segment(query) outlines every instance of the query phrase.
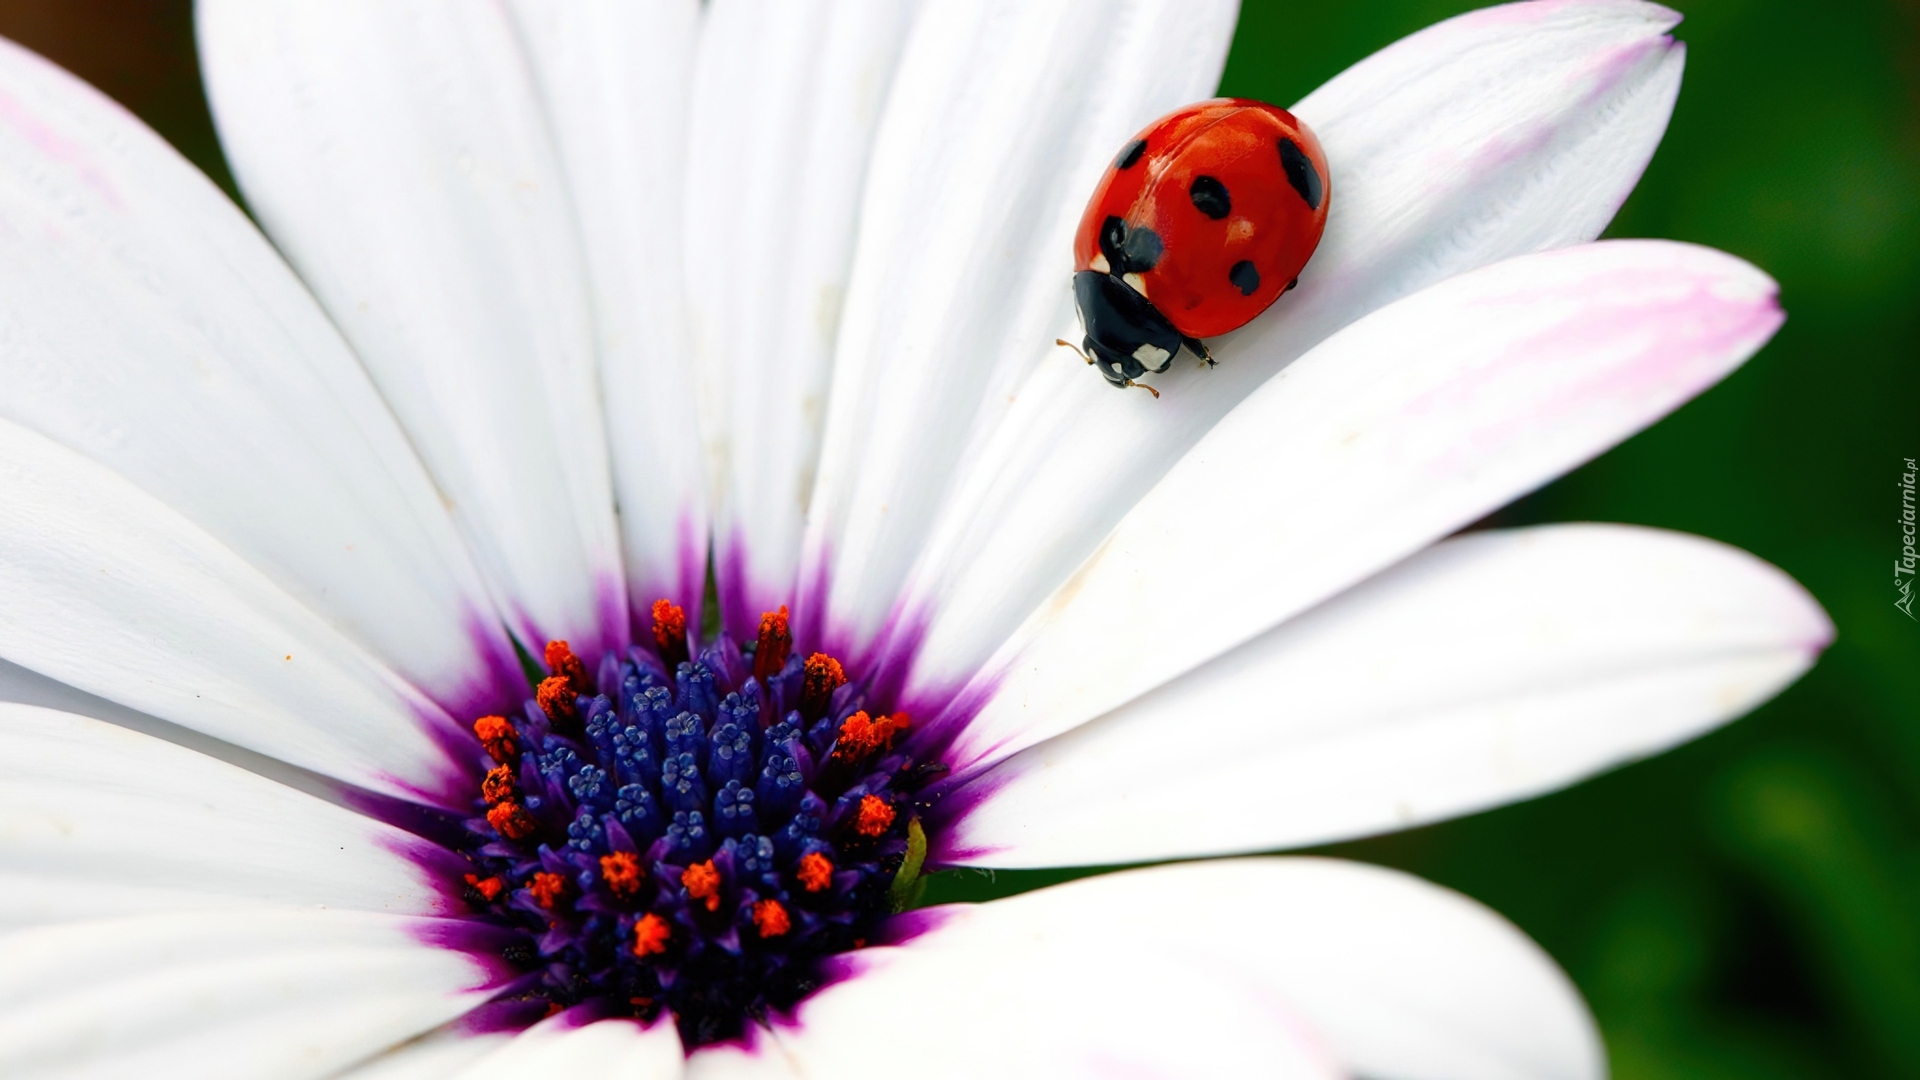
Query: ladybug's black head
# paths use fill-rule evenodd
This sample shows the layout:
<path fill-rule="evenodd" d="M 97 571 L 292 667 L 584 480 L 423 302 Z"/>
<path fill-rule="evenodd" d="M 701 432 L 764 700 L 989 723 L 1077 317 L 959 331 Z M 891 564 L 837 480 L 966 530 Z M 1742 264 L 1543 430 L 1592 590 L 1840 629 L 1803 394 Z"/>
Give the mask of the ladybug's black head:
<path fill-rule="evenodd" d="M 1165 372 L 1184 343 L 1183 337 L 1148 300 L 1115 274 L 1086 270 L 1074 274 L 1075 299 L 1086 333 L 1084 346 L 1105 379 L 1117 387 L 1126 387 L 1145 374 Z"/>

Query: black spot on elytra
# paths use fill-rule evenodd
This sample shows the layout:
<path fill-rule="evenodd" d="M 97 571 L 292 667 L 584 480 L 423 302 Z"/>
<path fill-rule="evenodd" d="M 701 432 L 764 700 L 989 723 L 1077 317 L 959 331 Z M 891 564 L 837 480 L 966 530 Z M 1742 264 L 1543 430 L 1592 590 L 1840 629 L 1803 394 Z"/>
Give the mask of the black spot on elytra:
<path fill-rule="evenodd" d="M 1119 216 L 1108 216 L 1103 223 L 1100 235 L 1100 248 L 1110 264 L 1110 273 L 1119 276 L 1129 273 L 1146 273 L 1156 266 L 1164 250 L 1163 242 L 1154 230 L 1144 227 L 1131 227 Z"/>
<path fill-rule="evenodd" d="M 1127 145 L 1116 159 L 1115 168 L 1122 171 L 1127 170 L 1137 163 L 1143 155 L 1146 148 L 1146 141 L 1142 139 L 1136 139 Z"/>
<path fill-rule="evenodd" d="M 1251 296 L 1260 286 L 1260 274 L 1252 262 L 1243 260 L 1233 265 L 1228 274 L 1230 282 L 1239 289 L 1243 296 Z"/>
<path fill-rule="evenodd" d="M 1202 175 L 1194 179 L 1190 186 L 1190 196 L 1194 206 L 1212 220 L 1223 220 L 1231 211 L 1231 199 L 1224 184 L 1212 176 Z"/>
<path fill-rule="evenodd" d="M 1323 182 L 1312 162 L 1300 147 L 1289 138 L 1283 137 L 1278 142 L 1279 154 L 1287 179 L 1311 209 L 1318 210 L 1323 194 Z"/>

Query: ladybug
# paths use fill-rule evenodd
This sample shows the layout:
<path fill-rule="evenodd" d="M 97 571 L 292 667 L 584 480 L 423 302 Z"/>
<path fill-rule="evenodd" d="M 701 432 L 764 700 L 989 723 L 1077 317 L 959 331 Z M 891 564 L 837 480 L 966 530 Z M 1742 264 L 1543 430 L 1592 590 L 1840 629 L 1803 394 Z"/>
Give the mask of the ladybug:
<path fill-rule="evenodd" d="M 1255 100 L 1222 98 L 1187 106 L 1155 121 L 1122 149 L 1092 195 L 1075 238 L 1074 293 L 1085 333 L 1083 357 L 1116 387 L 1145 386 L 1134 381 L 1145 374 L 1165 372 L 1183 346 L 1211 367 L 1215 363 L 1202 340 L 1248 324 L 1294 284 L 1321 238 L 1328 209 L 1328 172 L 1321 146 L 1307 126 L 1284 109 Z"/>

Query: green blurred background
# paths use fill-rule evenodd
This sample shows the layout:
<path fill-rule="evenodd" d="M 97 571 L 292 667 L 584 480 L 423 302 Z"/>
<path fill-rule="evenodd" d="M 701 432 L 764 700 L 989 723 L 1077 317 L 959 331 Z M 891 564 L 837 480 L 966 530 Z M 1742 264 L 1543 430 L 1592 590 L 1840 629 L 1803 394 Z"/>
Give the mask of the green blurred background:
<path fill-rule="evenodd" d="M 1647 433 L 1497 516 L 1501 524 L 1580 519 L 1636 522 L 1697 532 L 1742 546 L 1787 569 L 1818 596 L 1839 625 L 1839 641 L 1808 677 L 1756 713 L 1688 747 L 1534 802 L 1396 836 L 1333 847 L 1330 852 L 1405 868 L 1489 902 L 1534 936 L 1569 970 L 1597 1012 L 1620 1080 L 1692 1077 L 1920 1077 L 1920 625 L 1892 607 L 1900 462 L 1920 447 L 1920 0 L 1697 0 L 1677 34 L 1690 45 L 1684 88 L 1667 139 L 1610 234 L 1670 237 L 1716 246 L 1753 261 L 1780 279 L 1789 320 L 1777 339 L 1740 372 Z M 0 0 L 0 32 L 52 57 L 127 104 L 231 190 L 199 89 L 187 0 Z M 1247 0 L 1222 90 L 1285 103 L 1395 38 L 1475 5 L 1444 0 L 1370 0 L 1364 5 Z M 941 875 L 929 899 L 996 896 L 1060 879 L 1061 874 Z"/>

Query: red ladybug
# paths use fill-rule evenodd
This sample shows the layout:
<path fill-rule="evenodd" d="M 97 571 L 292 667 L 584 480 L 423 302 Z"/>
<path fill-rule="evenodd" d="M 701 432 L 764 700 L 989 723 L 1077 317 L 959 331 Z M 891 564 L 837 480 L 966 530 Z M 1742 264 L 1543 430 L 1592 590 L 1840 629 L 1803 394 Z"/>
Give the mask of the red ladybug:
<path fill-rule="evenodd" d="M 1156 121 L 1123 148 L 1093 194 L 1075 237 L 1075 298 L 1085 330 L 1086 357 L 1113 386 L 1129 387 L 1143 374 L 1165 372 L 1182 345 L 1211 366 L 1214 362 L 1202 340 L 1248 324 L 1294 284 L 1322 236 L 1328 207 L 1328 172 L 1321 146 L 1306 125 L 1281 108 L 1248 99 L 1215 99 L 1182 108 Z"/>

